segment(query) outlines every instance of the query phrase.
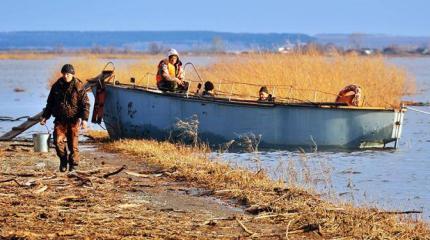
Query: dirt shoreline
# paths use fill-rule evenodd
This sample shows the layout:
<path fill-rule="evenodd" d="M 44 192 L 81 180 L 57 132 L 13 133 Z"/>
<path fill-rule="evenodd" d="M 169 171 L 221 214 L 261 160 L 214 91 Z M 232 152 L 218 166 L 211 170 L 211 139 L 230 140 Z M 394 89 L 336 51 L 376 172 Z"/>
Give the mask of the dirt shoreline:
<path fill-rule="evenodd" d="M 358 208 L 346 205 L 334 205 L 321 200 L 318 196 L 299 189 L 278 187 L 263 175 L 234 169 L 202 159 L 191 148 L 152 141 L 127 140 L 93 145 L 81 144 L 82 160 L 78 171 L 71 173 L 59 173 L 58 162 L 53 149 L 48 153 L 33 153 L 32 143 L 12 142 L 0 142 L 0 218 L 0 239 L 189 239 L 334 239 L 338 238 L 347 239 L 367 238 L 376 239 L 430 239 L 429 225 L 421 221 L 395 213 L 381 212 L 377 209 Z"/>
<path fill-rule="evenodd" d="M 191 183 L 172 178 L 172 171 L 149 167 L 131 156 L 102 152 L 93 145 L 81 145 L 82 162 L 76 175 L 60 173 L 57 169 L 58 161 L 53 150 L 48 153 L 37 153 L 33 152 L 31 143 L 13 142 L 0 142 L 2 150 L 0 173 L 0 209 L 0 239 L 114 239 L 123 238 L 136 239 L 149 238 L 172 239 L 229 239 L 246 237 L 250 235 L 241 227 L 240 220 L 249 216 L 238 203 L 232 200 L 215 198 L 208 195 L 206 190 L 198 188 Z M 119 173 L 106 178 L 102 176 L 113 172 L 125 165 L 128 167 Z M 250 225 L 249 229 L 261 227 Z"/>

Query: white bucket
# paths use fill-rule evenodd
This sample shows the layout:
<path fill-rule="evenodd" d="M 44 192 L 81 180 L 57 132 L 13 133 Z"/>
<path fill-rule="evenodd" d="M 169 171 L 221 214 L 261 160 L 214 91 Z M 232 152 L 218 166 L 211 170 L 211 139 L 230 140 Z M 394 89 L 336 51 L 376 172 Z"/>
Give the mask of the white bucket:
<path fill-rule="evenodd" d="M 33 135 L 34 151 L 37 152 L 48 152 L 49 148 L 50 134 L 48 133 L 37 133 Z"/>

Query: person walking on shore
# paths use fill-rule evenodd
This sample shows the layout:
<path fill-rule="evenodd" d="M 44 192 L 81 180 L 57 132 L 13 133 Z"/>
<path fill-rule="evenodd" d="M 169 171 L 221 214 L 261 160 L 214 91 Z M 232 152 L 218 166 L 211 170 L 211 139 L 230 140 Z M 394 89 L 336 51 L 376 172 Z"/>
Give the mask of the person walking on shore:
<path fill-rule="evenodd" d="M 57 80 L 53 85 L 51 89 L 40 122 L 41 125 L 45 125 L 47 120 L 51 115 L 55 117 L 54 124 L 54 142 L 57 155 L 60 159 L 59 171 L 66 172 L 68 164 L 69 171 L 73 171 L 78 165 L 80 159 L 79 155 L 78 142 L 79 128 L 86 129 L 89 115 L 90 103 L 82 82 L 74 76 L 75 72 L 74 67 L 70 64 L 66 64 L 61 68 L 62 77 Z M 69 151 L 69 156 L 67 152 L 67 147 Z"/>

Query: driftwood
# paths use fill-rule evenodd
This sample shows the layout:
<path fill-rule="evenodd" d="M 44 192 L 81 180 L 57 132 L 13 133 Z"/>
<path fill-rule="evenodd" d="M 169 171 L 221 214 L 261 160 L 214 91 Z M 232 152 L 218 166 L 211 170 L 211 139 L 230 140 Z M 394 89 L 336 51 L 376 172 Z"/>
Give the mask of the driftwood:
<path fill-rule="evenodd" d="M 127 167 L 128 166 L 124 165 L 122 167 L 118 169 L 113 172 L 104 174 L 103 177 L 103 178 L 107 178 L 113 175 L 115 175 L 126 169 Z"/>

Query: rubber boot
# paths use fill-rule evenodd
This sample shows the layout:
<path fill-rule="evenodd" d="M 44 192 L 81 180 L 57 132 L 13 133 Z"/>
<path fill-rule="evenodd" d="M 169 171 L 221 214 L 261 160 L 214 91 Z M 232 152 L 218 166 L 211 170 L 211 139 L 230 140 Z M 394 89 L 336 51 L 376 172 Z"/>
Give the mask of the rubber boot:
<path fill-rule="evenodd" d="M 63 157 L 61 158 L 60 159 L 60 164 L 59 168 L 60 172 L 65 172 L 67 169 L 67 164 L 68 160 L 67 162 L 67 157 Z"/>
<path fill-rule="evenodd" d="M 77 164 L 71 159 L 69 162 L 69 172 L 76 170 L 78 166 L 78 164 Z"/>

